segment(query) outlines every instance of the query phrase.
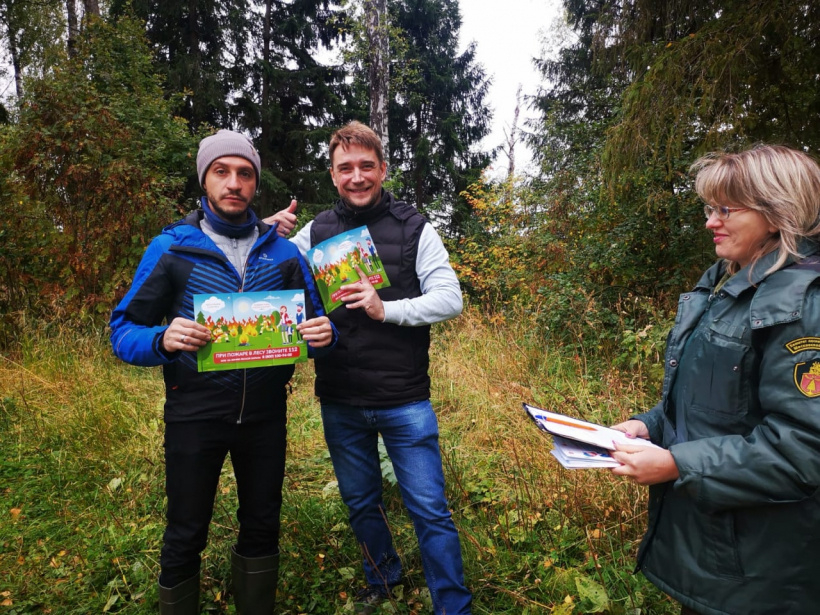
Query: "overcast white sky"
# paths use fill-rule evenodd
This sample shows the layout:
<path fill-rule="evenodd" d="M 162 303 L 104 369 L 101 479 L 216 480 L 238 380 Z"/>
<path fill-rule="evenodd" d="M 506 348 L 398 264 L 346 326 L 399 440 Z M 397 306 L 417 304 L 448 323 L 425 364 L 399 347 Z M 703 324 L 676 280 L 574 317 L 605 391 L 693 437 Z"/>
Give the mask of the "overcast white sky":
<path fill-rule="evenodd" d="M 493 109 L 492 131 L 483 144 L 488 149 L 501 145 L 513 122 L 518 85 L 522 84 L 522 95 L 530 95 L 535 93 L 540 83 L 540 77 L 532 63 L 532 58 L 540 56 L 542 33 L 548 30 L 561 12 L 561 0 L 460 0 L 462 23 L 460 37 L 462 51 L 471 40 L 477 42 L 476 57 L 493 81 L 487 100 Z M 522 143 L 516 147 L 516 165 L 520 172 L 529 160 L 529 153 Z M 506 157 L 501 153 L 494 166 L 493 177 L 504 175 L 508 164 Z M 534 115 L 522 106 L 518 126 L 523 126 L 524 118 Z"/>

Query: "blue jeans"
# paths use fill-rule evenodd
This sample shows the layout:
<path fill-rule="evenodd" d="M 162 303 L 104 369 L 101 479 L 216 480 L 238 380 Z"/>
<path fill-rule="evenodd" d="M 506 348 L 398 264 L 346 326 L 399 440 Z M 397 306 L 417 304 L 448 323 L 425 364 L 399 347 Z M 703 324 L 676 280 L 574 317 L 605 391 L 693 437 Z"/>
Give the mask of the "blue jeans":
<path fill-rule="evenodd" d="M 439 445 L 437 420 L 429 399 L 396 407 L 376 409 L 355 407 L 332 403 L 321 403 L 324 431 L 343 501 L 348 507 L 351 526 L 364 552 L 364 568 L 368 584 L 379 587 L 396 585 L 401 579 L 401 563 L 395 551 L 382 499 L 382 479 L 378 449 L 378 436 L 380 432 L 395 471 L 402 497 L 414 524 L 426 579 L 436 614 L 461 615 L 470 613 L 471 595 L 464 583 L 462 559 L 458 534 L 451 517 L 444 490 L 444 479 Z"/>

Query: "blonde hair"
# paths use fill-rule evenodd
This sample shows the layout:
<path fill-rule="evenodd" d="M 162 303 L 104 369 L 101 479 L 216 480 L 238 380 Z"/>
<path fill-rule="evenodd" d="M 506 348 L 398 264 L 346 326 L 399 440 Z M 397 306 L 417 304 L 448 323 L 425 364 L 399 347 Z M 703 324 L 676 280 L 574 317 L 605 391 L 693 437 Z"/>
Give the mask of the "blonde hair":
<path fill-rule="evenodd" d="M 760 145 L 739 153 L 715 153 L 700 158 L 690 167 L 690 172 L 696 173 L 695 190 L 702 200 L 710 205 L 737 206 L 752 209 L 761 213 L 768 223 L 779 231 L 762 245 L 752 258 L 750 271 L 761 257 L 775 249 L 779 252 L 777 261 L 764 273 L 768 274 L 779 269 L 791 257 L 798 259 L 802 257 L 798 250 L 800 238 L 810 238 L 820 235 L 820 166 L 807 154 L 787 147 L 775 145 Z M 736 273 L 740 268 L 738 263 L 729 261 L 729 273 Z"/>
<path fill-rule="evenodd" d="M 332 134 L 329 144 L 329 154 L 332 167 L 334 151 L 340 146 L 345 150 L 351 145 L 357 145 L 368 150 L 374 151 L 380 164 L 384 162 L 384 155 L 381 140 L 371 128 L 357 121 L 352 121 Z"/>

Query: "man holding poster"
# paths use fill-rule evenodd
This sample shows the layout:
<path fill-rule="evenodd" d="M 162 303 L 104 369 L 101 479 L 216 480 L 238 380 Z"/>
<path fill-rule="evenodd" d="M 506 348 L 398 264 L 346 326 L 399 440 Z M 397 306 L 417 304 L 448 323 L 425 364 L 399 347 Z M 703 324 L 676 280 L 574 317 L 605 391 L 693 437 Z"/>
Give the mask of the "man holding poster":
<path fill-rule="evenodd" d="M 326 240 L 362 226 L 368 227 L 367 250 L 376 266 L 383 266 L 391 286 L 376 290 L 366 274 L 357 266 L 360 280 L 341 287 L 343 305 L 328 315 L 340 332 L 340 341 L 332 355 L 316 360 L 316 394 L 320 399 L 325 435 L 343 499 L 348 508 L 351 525 L 362 550 L 367 587 L 359 594 L 359 613 L 371 613 L 401 580 L 402 566 L 393 545 L 382 499 L 382 478 L 377 439 L 380 434 L 392 461 L 404 503 L 413 519 L 425 575 L 436 615 L 463 615 L 471 612 L 471 595 L 464 582 L 459 538 L 445 496 L 437 419 L 430 401 L 429 354 L 430 324 L 456 317 L 462 310 L 461 289 L 439 235 L 415 209 L 381 188 L 387 172 L 380 139 L 371 129 L 355 121 L 333 134 L 329 146 L 332 178 L 340 197 L 334 208 L 321 213 L 293 239 L 303 253 Z M 280 232 L 286 234 L 295 226 L 294 204 L 269 219 L 280 223 Z"/>
<path fill-rule="evenodd" d="M 111 341 L 116 356 L 129 363 L 144 366 L 162 365 L 166 389 L 164 416 L 167 508 L 167 523 L 160 560 L 159 594 L 160 614 L 198 615 L 200 555 L 206 543 L 219 477 L 226 455 L 230 453 L 237 485 L 239 534 L 231 553 L 234 598 L 240 615 L 271 614 L 274 609 L 279 552 L 279 523 L 285 462 L 287 385 L 295 369 L 292 364 L 213 372 L 198 371 L 197 350 L 211 343 L 223 343 L 211 336 L 245 336 L 234 321 L 214 330 L 196 320 L 193 297 L 199 295 L 301 289 L 309 318 L 296 328 L 317 356 L 336 343 L 335 331 L 322 309 L 306 264 L 294 245 L 278 237 L 276 230 L 258 219 L 250 206 L 259 181 L 260 159 L 250 140 L 237 132 L 223 130 L 201 141 L 197 158 L 198 177 L 206 194 L 199 209 L 166 228 L 151 242 L 135 274 L 132 287 L 110 317 Z"/>

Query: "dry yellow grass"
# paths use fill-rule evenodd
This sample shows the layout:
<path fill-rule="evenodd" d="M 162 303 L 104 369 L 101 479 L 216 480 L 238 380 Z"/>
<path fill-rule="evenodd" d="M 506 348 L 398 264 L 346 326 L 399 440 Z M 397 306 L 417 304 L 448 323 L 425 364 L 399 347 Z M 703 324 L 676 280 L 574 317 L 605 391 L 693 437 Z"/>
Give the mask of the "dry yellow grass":
<path fill-rule="evenodd" d="M 646 490 L 615 477 L 605 470 L 565 471 L 549 453 L 552 441 L 533 425 L 520 406 L 527 402 L 606 425 L 626 418 L 651 402 L 642 398 L 641 382 L 625 378 L 604 364 L 594 375 L 583 371 L 584 362 L 567 348 L 551 348 L 534 334 L 536 324 L 520 314 L 500 324 L 492 324 L 477 311 L 467 311 L 458 320 L 438 328 L 432 364 L 433 396 L 440 415 L 443 448 L 455 459 L 447 474 L 452 488 L 466 491 L 459 502 L 468 509 L 483 506 L 472 491 L 477 484 L 491 485 L 492 514 L 478 515 L 484 524 L 464 521 L 470 510 L 457 511 L 455 518 L 480 560 L 497 562 L 499 542 L 514 552 L 522 534 L 542 546 L 543 567 L 524 571 L 525 578 L 545 577 L 545 568 L 569 559 L 568 554 L 580 549 L 599 572 L 598 580 L 604 587 L 625 582 L 599 571 L 615 567 L 627 572 L 633 565 L 635 550 L 645 525 Z M 488 581 L 488 591 L 501 591 L 496 581 Z M 561 573 L 550 577 L 560 585 Z M 487 540 L 482 531 L 498 539 Z"/>

